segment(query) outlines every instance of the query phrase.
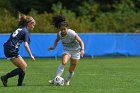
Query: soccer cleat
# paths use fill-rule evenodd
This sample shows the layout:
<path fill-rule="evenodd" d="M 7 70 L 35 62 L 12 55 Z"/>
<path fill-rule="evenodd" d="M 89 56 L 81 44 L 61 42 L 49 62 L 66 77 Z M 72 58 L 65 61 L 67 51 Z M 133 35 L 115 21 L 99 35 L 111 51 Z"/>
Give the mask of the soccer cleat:
<path fill-rule="evenodd" d="M 17 86 L 22 86 L 22 84 L 17 84 Z"/>
<path fill-rule="evenodd" d="M 6 80 L 4 76 L 1 76 L 1 80 L 4 86 L 7 87 L 7 78 Z"/>
<path fill-rule="evenodd" d="M 24 84 L 17 84 L 17 86 L 25 86 L 27 84 L 22 83 Z"/>
<path fill-rule="evenodd" d="M 69 82 L 71 81 L 65 81 L 64 84 L 65 85 L 69 86 L 70 85 Z"/>
<path fill-rule="evenodd" d="M 48 81 L 50 84 L 54 84 L 54 80 L 50 80 Z"/>

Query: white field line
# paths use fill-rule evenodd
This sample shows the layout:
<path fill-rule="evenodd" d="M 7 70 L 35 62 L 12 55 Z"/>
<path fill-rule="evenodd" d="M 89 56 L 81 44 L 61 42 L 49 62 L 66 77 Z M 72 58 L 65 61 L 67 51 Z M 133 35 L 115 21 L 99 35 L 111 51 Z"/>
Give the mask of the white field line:
<path fill-rule="evenodd" d="M 106 77 L 107 76 L 128 76 L 126 75 L 131 76 L 140 76 L 139 74 L 111 74 L 113 75 L 106 74 Z M 79 75 L 88 76 L 100 76 L 105 74 L 94 74 L 90 73 L 92 74 L 81 74 Z"/>

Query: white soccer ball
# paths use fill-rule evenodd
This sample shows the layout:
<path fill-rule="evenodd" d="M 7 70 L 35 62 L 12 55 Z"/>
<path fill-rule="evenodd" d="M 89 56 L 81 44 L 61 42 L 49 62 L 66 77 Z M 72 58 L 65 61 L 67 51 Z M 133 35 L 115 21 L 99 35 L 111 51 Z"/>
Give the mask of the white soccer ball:
<path fill-rule="evenodd" d="M 63 86 L 64 84 L 64 79 L 62 77 L 58 76 L 57 75 L 54 79 L 54 84 L 56 85 Z"/>

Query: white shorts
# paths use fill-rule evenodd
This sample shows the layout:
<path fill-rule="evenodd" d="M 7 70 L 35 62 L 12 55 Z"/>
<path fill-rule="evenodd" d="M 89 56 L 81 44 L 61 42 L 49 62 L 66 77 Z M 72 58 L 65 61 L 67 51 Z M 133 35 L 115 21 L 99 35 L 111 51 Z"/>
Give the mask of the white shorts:
<path fill-rule="evenodd" d="M 67 50 L 63 50 L 63 53 L 61 54 L 67 54 L 73 59 L 80 59 L 80 50 L 73 50 L 71 51 Z"/>

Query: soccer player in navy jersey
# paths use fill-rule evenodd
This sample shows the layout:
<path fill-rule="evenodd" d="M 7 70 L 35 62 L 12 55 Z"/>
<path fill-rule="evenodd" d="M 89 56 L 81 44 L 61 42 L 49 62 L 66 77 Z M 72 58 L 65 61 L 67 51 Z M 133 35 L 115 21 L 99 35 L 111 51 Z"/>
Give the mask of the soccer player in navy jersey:
<path fill-rule="evenodd" d="M 62 41 L 63 48 L 62 59 L 62 63 L 60 63 L 60 65 L 58 67 L 56 74 L 56 76 L 61 76 L 64 70 L 64 68 L 70 58 L 71 61 L 68 73 L 65 80 L 65 85 L 69 85 L 69 83 L 71 78 L 74 74 L 74 72 L 76 65 L 78 62 L 80 58 L 80 54 L 83 58 L 84 52 L 84 44 L 80 37 L 78 35 L 74 30 L 70 29 L 69 28 L 68 24 L 65 20 L 64 16 L 60 15 L 57 16 L 56 15 L 53 19 L 54 26 L 58 29 L 59 33 L 58 31 L 57 37 L 55 41 L 53 46 L 49 47 L 48 50 L 53 50 L 55 49 L 57 45 L 60 40 Z M 52 84 L 55 82 L 52 80 L 50 80 L 49 83 Z"/>
<path fill-rule="evenodd" d="M 1 80 L 4 86 L 7 87 L 7 85 L 8 79 L 17 75 L 18 75 L 18 82 L 17 86 L 22 86 L 23 84 L 23 82 L 24 78 L 27 65 L 24 59 L 20 56 L 18 52 L 19 50 L 20 45 L 23 41 L 24 42 L 24 46 L 29 55 L 33 62 L 34 60 L 35 62 L 35 59 L 30 50 L 29 45 L 28 45 L 30 41 L 30 37 L 29 30 L 33 30 L 36 23 L 34 19 L 30 16 L 27 16 L 23 15 L 19 18 L 19 22 L 18 27 L 13 33 L 11 33 L 10 37 L 7 42 L 5 42 L 3 46 L 4 48 L 4 53 L 8 60 L 9 58 L 10 60 L 17 68 L 13 70 L 5 75 L 1 76 Z"/>

